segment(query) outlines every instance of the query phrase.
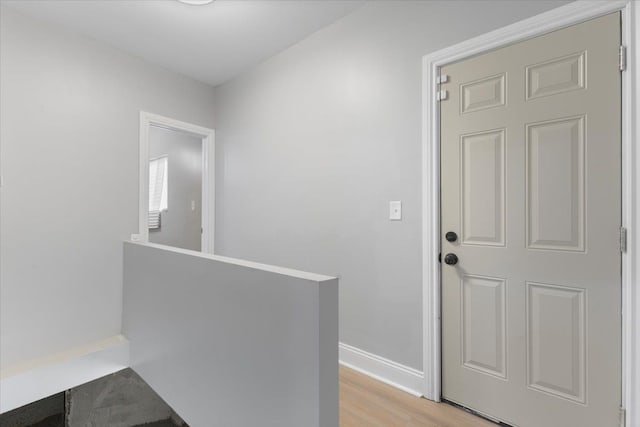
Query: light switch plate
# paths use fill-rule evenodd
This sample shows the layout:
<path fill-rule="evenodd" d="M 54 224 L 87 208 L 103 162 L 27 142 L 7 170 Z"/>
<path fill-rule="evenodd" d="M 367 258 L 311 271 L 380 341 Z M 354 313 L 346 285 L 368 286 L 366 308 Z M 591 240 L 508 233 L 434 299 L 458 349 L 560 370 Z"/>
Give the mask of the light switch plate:
<path fill-rule="evenodd" d="M 390 201 L 389 204 L 389 219 L 392 220 L 402 220 L 402 205 L 401 201 Z"/>

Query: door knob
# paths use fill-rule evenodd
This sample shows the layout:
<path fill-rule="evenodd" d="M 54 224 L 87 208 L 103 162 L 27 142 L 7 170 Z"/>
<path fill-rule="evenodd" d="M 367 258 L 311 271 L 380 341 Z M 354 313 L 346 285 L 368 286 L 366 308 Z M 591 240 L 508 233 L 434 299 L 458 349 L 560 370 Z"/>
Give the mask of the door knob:
<path fill-rule="evenodd" d="M 456 241 L 458 237 L 456 233 L 452 231 L 450 231 L 445 234 L 445 239 L 449 242 L 454 242 Z"/>
<path fill-rule="evenodd" d="M 445 255 L 444 260 L 445 264 L 450 265 L 456 265 L 458 262 L 458 258 L 456 254 L 452 253 L 449 253 Z"/>

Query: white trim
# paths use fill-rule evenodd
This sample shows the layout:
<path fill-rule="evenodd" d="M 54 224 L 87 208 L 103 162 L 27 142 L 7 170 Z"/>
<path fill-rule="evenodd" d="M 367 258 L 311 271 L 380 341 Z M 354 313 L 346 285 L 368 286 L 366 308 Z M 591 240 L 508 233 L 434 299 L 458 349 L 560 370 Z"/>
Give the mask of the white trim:
<path fill-rule="evenodd" d="M 117 335 L 104 340 L 80 347 L 52 356 L 5 369 L 0 372 L 0 413 L 4 413 L 41 399 L 129 367 L 129 341 L 121 335 Z"/>
<path fill-rule="evenodd" d="M 140 110 L 139 149 L 139 230 L 137 235 L 132 236 L 132 241 L 143 242 L 148 242 L 149 237 L 148 228 L 148 212 L 149 140 L 149 126 L 155 126 L 191 134 L 202 139 L 203 146 L 202 157 L 202 232 L 201 252 L 214 254 L 215 230 L 215 130 L 150 113 Z"/>
<path fill-rule="evenodd" d="M 343 365 L 415 396 L 421 397 L 424 394 L 420 391 L 422 388 L 424 379 L 422 372 L 387 359 L 343 343 L 339 343 L 339 363 Z"/>
<path fill-rule="evenodd" d="M 440 172 L 439 153 L 439 126 L 432 126 L 439 122 L 439 111 L 435 95 L 438 89 L 434 79 L 439 75 L 431 64 L 429 56 L 423 58 L 423 104 L 422 185 L 422 217 L 423 257 L 422 270 L 423 276 L 423 345 L 424 397 L 439 402 L 441 386 L 440 367 L 441 363 L 440 336 L 440 269 L 438 258 L 440 251 L 440 227 L 439 223 L 440 199 L 439 178 Z"/>
<path fill-rule="evenodd" d="M 623 401 L 626 408 L 626 426 L 631 427 L 640 427 L 640 292 L 636 268 L 640 261 L 640 252 L 636 249 L 640 241 L 640 233 L 636 227 L 640 227 L 640 173 L 636 173 L 634 166 L 640 164 L 640 152 L 633 143 L 639 137 L 640 110 L 637 105 L 640 100 L 640 67 L 635 66 L 640 53 L 640 35 L 636 32 L 640 21 L 640 11 L 631 0 L 586 1 L 580 0 L 430 54 L 423 57 L 423 239 L 423 318 L 424 396 L 439 402 L 441 393 L 440 326 L 440 266 L 438 262 L 440 226 L 439 221 L 439 112 L 435 98 L 437 90 L 436 81 L 440 68 L 446 64 L 569 26 L 616 11 L 623 11 L 623 44 L 627 46 L 627 70 L 622 74 L 623 86 L 622 144 L 623 162 L 622 196 L 623 210 L 622 225 L 628 229 L 628 250 L 623 255 L 622 293 L 623 297 L 623 373 Z"/>
<path fill-rule="evenodd" d="M 640 241 L 640 175 L 637 171 L 637 167 L 640 163 L 640 153 L 636 143 L 640 135 L 640 67 L 637 62 L 640 57 L 640 9 L 634 1 L 630 1 L 623 10 L 623 43 L 627 48 L 627 66 L 623 75 L 623 87 L 622 129 L 623 141 L 622 151 L 623 159 L 622 195 L 623 199 L 623 226 L 627 228 L 627 251 L 623 256 L 622 298 L 623 326 L 622 332 L 623 370 L 622 376 L 623 386 L 623 400 L 626 411 L 626 427 L 640 427 L 640 290 L 638 286 L 638 272 L 637 267 L 640 263 L 640 252 L 638 248 Z"/>

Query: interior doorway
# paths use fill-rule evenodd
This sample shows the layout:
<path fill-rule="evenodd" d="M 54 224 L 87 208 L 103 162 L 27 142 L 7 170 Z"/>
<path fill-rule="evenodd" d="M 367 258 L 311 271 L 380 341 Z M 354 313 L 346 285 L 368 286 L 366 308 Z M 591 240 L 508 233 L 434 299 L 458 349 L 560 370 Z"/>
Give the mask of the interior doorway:
<path fill-rule="evenodd" d="M 215 202 L 214 163 L 214 130 L 145 112 L 141 112 L 140 121 L 140 232 L 137 240 L 208 253 L 214 253 L 214 223 Z"/>
<path fill-rule="evenodd" d="M 183 132 L 151 125 L 149 133 L 149 220 L 148 224 L 149 242 L 187 249 L 201 251 L 202 241 L 202 138 Z"/>

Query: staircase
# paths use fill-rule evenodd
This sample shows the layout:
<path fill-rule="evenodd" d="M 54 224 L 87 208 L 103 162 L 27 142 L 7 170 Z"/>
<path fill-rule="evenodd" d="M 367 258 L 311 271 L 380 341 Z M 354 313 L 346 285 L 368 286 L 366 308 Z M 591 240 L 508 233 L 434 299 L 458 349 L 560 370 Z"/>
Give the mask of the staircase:
<path fill-rule="evenodd" d="M 79 386 L 6 413 L 0 416 L 0 427 L 160 427 L 189 427 L 132 369 L 125 369 L 116 373 Z"/>

